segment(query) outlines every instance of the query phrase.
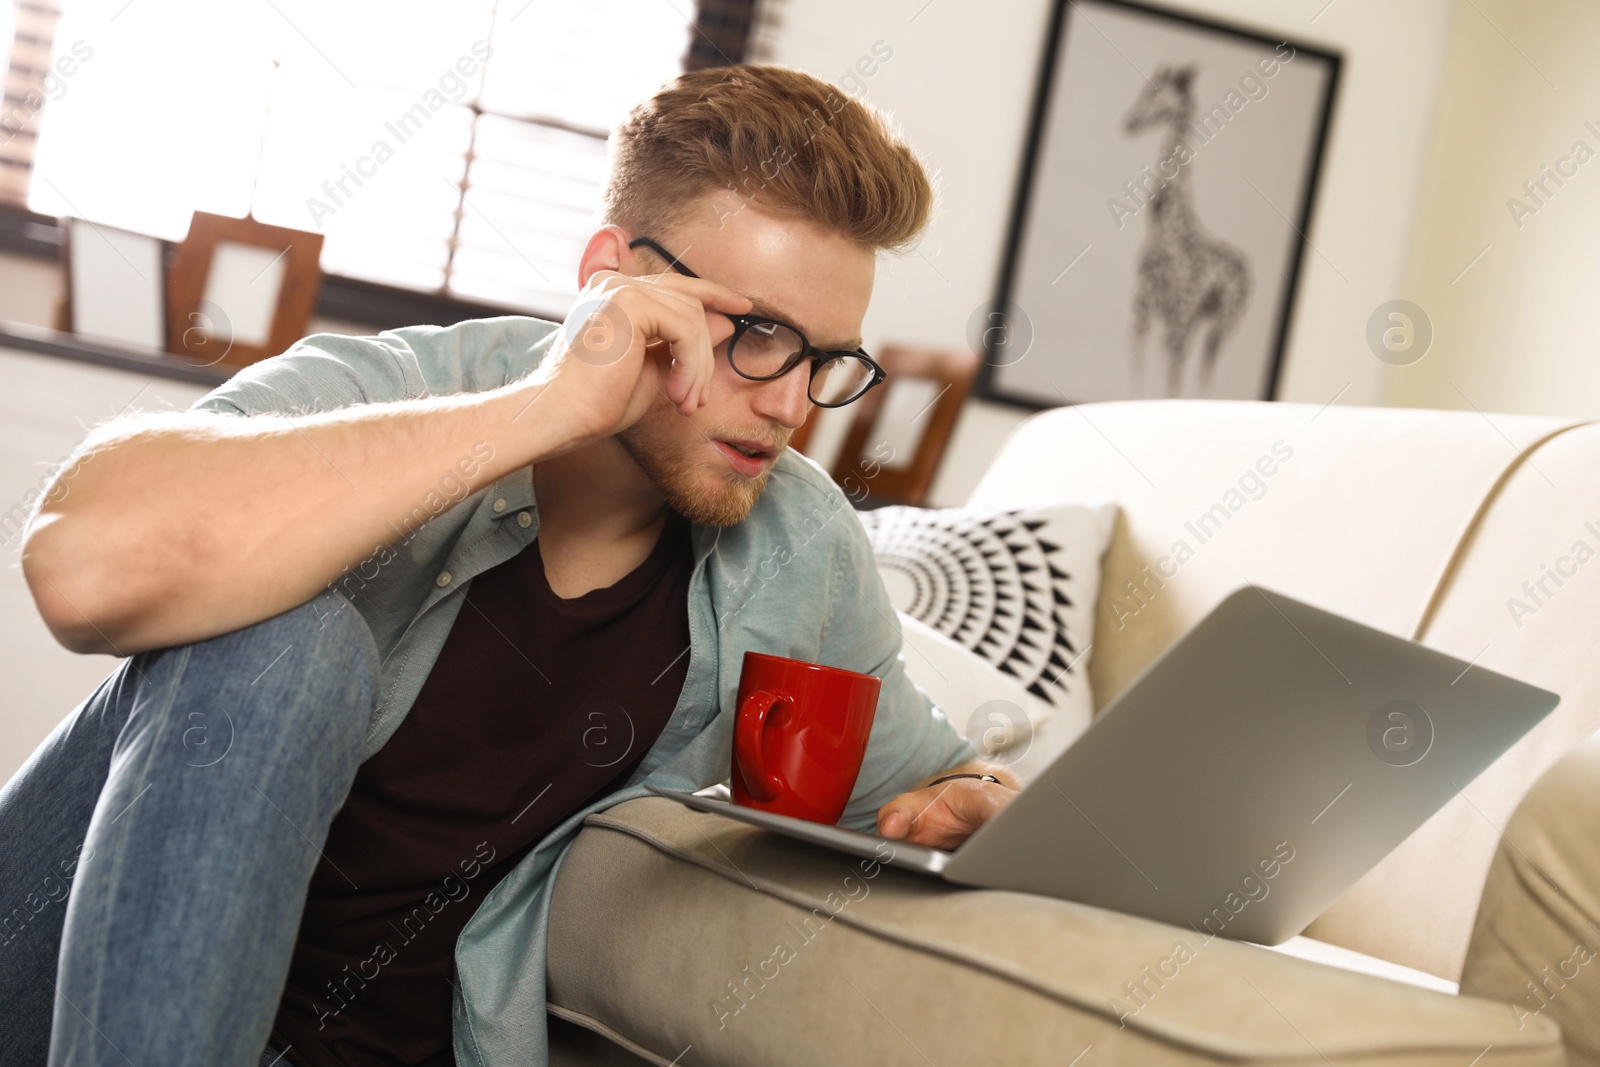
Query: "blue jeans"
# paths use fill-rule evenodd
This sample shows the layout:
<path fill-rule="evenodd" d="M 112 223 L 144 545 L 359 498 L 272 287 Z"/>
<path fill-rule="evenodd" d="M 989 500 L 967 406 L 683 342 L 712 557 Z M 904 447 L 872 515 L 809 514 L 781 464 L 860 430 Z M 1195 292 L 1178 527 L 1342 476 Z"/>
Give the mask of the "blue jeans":
<path fill-rule="evenodd" d="M 265 1046 L 285 985 L 309 885 L 331 822 L 350 790 L 377 692 L 379 653 L 362 616 L 338 593 L 325 591 L 312 600 L 254 625 L 192 644 L 142 652 L 126 660 L 42 742 L 0 796 L 0 1067 L 148 1067 L 257 1067 L 279 1055 Z"/>

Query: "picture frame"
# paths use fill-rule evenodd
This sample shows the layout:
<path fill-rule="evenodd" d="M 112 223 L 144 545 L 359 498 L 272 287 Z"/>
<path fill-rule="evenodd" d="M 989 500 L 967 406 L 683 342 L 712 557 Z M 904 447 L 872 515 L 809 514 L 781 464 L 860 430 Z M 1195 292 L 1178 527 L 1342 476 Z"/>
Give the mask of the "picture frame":
<path fill-rule="evenodd" d="M 165 350 L 165 287 L 166 243 L 157 237 L 94 223 L 82 218 L 69 216 L 58 219 L 64 287 L 57 326 L 62 330 L 91 340 L 155 352 Z"/>
<path fill-rule="evenodd" d="M 983 356 L 976 392 L 987 399 L 1031 410 L 1084 402 L 1161 397 L 1274 398 L 1341 75 L 1342 57 L 1315 46 L 1130 0 L 1057 0 L 1045 46 L 995 297 L 971 318 L 969 341 Z"/>
<path fill-rule="evenodd" d="M 167 273 L 166 350 L 194 364 L 240 368 L 281 353 L 306 334 L 321 285 L 320 257 L 323 234 L 269 225 L 250 217 L 238 218 L 197 211 Z"/>

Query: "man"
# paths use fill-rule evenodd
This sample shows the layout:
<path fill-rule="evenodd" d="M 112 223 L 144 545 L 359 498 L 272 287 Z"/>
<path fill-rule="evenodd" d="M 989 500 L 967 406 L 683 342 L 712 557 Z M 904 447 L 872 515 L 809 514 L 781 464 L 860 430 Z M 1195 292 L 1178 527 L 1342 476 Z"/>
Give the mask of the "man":
<path fill-rule="evenodd" d="M 984 763 L 905 674 L 898 628 L 859 521 L 820 467 L 784 447 L 816 402 L 873 382 L 857 350 L 879 250 L 904 247 L 926 225 L 932 190 L 916 158 L 875 113 L 796 70 L 746 65 L 681 75 L 616 130 L 603 219 L 579 262 L 580 297 L 564 325 L 514 315 L 354 338 L 318 335 L 238 374 L 186 411 L 131 419 L 93 432 L 27 530 L 24 575 L 51 630 L 69 649 L 131 656 L 45 743 L 0 796 L 0 892 L 20 900 L 48 876 L 72 894 L 6 929 L 2 1063 L 136 1064 L 517 1064 L 545 1062 L 544 948 L 550 882 L 584 815 L 662 786 L 697 789 L 728 778 L 733 698 L 747 648 L 875 673 L 884 683 L 866 758 L 843 824 L 941 847 L 955 846 L 1016 793 L 1014 778 Z M 763 363 L 782 344 L 812 357 Z"/>

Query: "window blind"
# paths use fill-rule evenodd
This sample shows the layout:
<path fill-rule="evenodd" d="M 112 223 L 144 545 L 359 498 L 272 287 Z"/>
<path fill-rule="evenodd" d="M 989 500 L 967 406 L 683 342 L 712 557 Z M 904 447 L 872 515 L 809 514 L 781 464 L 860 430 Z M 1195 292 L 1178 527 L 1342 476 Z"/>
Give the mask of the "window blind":
<path fill-rule="evenodd" d="M 6 46 L 3 53 L 9 56 L 0 111 L 0 201 L 21 205 L 26 202 L 39 118 L 49 100 L 63 91 L 65 84 L 58 75 L 50 75 L 52 44 L 59 13 L 53 0 L 23 0 L 19 3 L 2 5 L 9 10 L 0 16 L 0 42 Z"/>

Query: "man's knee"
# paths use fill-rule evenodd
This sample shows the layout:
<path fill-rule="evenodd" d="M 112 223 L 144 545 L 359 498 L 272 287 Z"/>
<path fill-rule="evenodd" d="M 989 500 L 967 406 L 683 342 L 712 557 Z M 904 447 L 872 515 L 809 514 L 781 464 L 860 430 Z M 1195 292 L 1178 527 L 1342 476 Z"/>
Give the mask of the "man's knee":
<path fill-rule="evenodd" d="M 364 617 L 343 594 L 331 589 L 326 589 L 310 600 L 282 614 L 290 625 L 305 633 L 306 638 L 316 644 L 321 655 L 342 658 L 353 669 L 361 670 L 375 688 L 380 671 L 381 657 L 371 630 Z"/>
<path fill-rule="evenodd" d="M 1600 894 L 1600 733 L 1575 747 L 1540 776 L 1519 805 L 1508 824 L 1501 849 L 1521 849 L 1525 854 L 1524 859 L 1540 867 L 1544 875 L 1558 882 L 1576 882 Z"/>
<path fill-rule="evenodd" d="M 361 614 L 344 595 L 333 590 L 325 590 L 310 600 L 252 625 L 214 639 L 227 655 L 238 655 L 241 642 L 260 646 L 276 662 L 276 657 L 292 650 L 296 669 L 303 672 L 326 668 L 361 678 L 375 691 L 380 668 L 380 655 L 370 628 Z"/>
<path fill-rule="evenodd" d="M 1600 935 L 1600 738 L 1600 734 L 1576 747 L 1541 776 L 1521 802 L 1506 827 L 1486 880 L 1460 984 L 1462 992 L 1508 1001 L 1520 1024 L 1545 1016 L 1561 1025 L 1572 1063 L 1600 1063 Z"/>
<path fill-rule="evenodd" d="M 380 676 L 380 655 L 370 628 L 361 614 L 342 593 L 326 589 L 316 597 L 256 625 L 252 641 L 251 670 L 259 668 L 261 673 L 249 680 L 252 688 L 264 682 L 284 696 L 292 699 L 315 718 L 319 711 L 330 711 L 337 707 L 361 711 L 360 721 L 364 728 L 367 714 L 376 703 Z"/>
<path fill-rule="evenodd" d="M 148 729 L 181 731 L 185 748 L 203 744 L 207 756 L 216 745 L 212 734 L 231 739 L 236 730 L 265 744 L 255 746 L 263 757 L 270 748 L 286 758 L 297 758 L 295 750 L 353 752 L 359 749 L 379 694 L 380 656 L 372 634 L 363 617 L 342 594 L 327 589 L 310 600 L 257 623 L 174 651 L 182 653 L 140 674 L 159 687 L 178 686 L 173 692 L 187 694 L 150 704 Z"/>

